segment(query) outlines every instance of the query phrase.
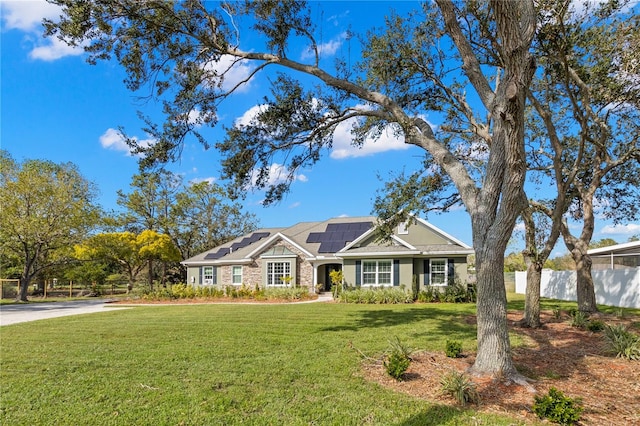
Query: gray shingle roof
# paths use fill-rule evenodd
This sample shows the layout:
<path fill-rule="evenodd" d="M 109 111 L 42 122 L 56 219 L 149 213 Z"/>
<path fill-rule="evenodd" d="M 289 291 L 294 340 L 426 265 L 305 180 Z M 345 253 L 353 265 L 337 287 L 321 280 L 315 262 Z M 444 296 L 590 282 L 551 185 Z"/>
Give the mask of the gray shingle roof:
<path fill-rule="evenodd" d="M 350 243 L 360 238 L 376 224 L 377 219 L 371 215 L 362 217 L 344 217 L 334 218 L 319 222 L 301 222 L 289 227 L 279 228 L 263 228 L 197 255 L 184 261 L 183 264 L 190 265 L 218 263 L 223 264 L 248 262 L 262 255 L 276 255 L 267 251 L 283 237 L 311 257 L 328 257 L 335 256 L 339 257 L 359 254 L 366 255 L 374 255 L 375 253 L 420 254 L 426 255 L 469 254 L 474 251 L 468 247 L 462 247 L 454 241 L 450 244 L 434 244 L 430 245 L 408 246 L 403 245 L 402 241 L 391 244 L 383 242 L 377 243 L 369 243 L 362 246 L 349 247 Z M 365 227 L 363 223 L 371 223 L 370 227 Z"/>

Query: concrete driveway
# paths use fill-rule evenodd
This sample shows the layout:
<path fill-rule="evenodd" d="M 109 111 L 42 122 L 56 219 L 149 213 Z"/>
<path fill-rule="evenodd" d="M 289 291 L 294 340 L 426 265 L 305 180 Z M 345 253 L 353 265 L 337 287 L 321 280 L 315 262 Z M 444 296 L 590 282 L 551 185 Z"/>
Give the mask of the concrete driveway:
<path fill-rule="evenodd" d="M 47 303 L 32 303 L 4 305 L 0 306 L 0 326 L 64 316 L 103 312 L 107 310 L 120 309 L 127 309 L 127 307 L 108 306 L 107 300 L 101 299 L 90 300 L 66 301 Z"/>

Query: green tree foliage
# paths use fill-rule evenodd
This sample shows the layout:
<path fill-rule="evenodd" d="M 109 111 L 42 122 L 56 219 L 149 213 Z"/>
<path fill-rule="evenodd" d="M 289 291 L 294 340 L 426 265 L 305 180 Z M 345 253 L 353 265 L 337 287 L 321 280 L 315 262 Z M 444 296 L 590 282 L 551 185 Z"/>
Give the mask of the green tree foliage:
<path fill-rule="evenodd" d="M 591 271 L 591 260 L 587 253 L 593 233 L 597 204 L 601 204 L 600 213 L 617 221 L 637 218 L 640 192 L 635 182 L 640 169 L 640 120 L 638 50 L 640 43 L 639 16 L 635 7 L 627 1 L 586 2 L 583 8 L 573 8 L 571 2 L 549 0 L 539 2 L 541 18 L 535 46 L 541 68 L 532 85 L 528 97 L 532 108 L 527 127 L 527 136 L 533 183 L 539 186 L 553 182 L 557 190 L 556 199 L 532 199 L 532 208 L 547 215 L 553 221 L 546 242 L 541 248 L 532 248 L 530 252 L 537 255 L 537 264 L 540 268 L 550 254 L 560 232 L 577 266 L 577 295 L 579 309 L 586 312 L 597 311 Z M 583 223 L 580 231 L 574 236 L 567 223 L 567 216 Z"/>
<path fill-rule="evenodd" d="M 589 249 L 594 249 L 599 248 L 606 247 L 619 244 L 618 243 L 618 242 L 611 238 L 604 238 L 597 241 L 594 241 L 589 244 Z"/>
<path fill-rule="evenodd" d="M 176 194 L 176 198 L 170 209 L 170 224 L 164 232 L 170 235 L 179 249 L 184 259 L 253 231 L 258 227 L 258 221 L 254 214 L 243 212 L 243 207 L 240 203 L 229 201 L 223 188 L 219 185 L 206 181 L 189 184 Z"/>
<path fill-rule="evenodd" d="M 230 193 L 241 196 L 249 185 L 266 190 L 265 205 L 283 198 L 298 169 L 314 165 L 332 144 L 334 128 L 348 120 L 355 119 L 354 144 L 360 144 L 368 137 L 379 137 L 387 128 L 425 152 L 425 168 L 409 181 L 420 191 L 415 198 L 421 199 L 423 186 L 438 188 L 451 182 L 456 190 L 444 195 L 443 207 L 463 202 L 472 222 L 478 282 L 478 352 L 473 369 L 477 372 L 518 378 L 512 359 L 506 320 L 506 295 L 502 270 L 504 252 L 519 213 L 526 204 L 523 188 L 526 165 L 524 154 L 524 110 L 527 90 L 536 65 L 529 49 L 537 26 L 533 0 L 456 3 L 446 0 L 424 3 L 424 8 L 406 16 L 389 16 L 385 28 L 363 35 L 363 59 L 352 65 L 339 60 L 335 69 L 324 68 L 310 8 L 303 1 L 187 2 L 94 0 L 90 1 L 52 0 L 64 7 L 60 22 L 46 21 L 47 34 L 56 35 L 71 45 L 85 44 L 90 63 L 115 57 L 127 72 L 126 86 L 135 91 L 147 85 L 163 102 L 165 122 L 160 126 L 147 119 L 147 131 L 157 142 L 144 147 L 129 139 L 134 152 L 142 154 L 141 166 L 145 169 L 178 158 L 186 136 L 194 136 L 206 147 L 210 146 L 201 129 L 217 124 L 218 106 L 238 88 L 225 85 L 233 66 L 226 71 L 214 70 L 222 59 L 251 64 L 253 74 L 270 71 L 271 92 L 250 122 L 229 128 L 225 139 L 215 145 L 223 155 L 223 176 L 231 181 Z M 404 198 L 390 208 L 377 208 L 387 225 L 407 219 L 397 211 L 409 212 L 421 209 Z M 297 62 L 291 40 L 307 42 L 313 58 Z M 429 113 L 444 114 L 446 125 L 433 129 L 425 118 Z M 244 51 L 239 41 L 246 30 L 265 47 L 248 46 Z M 273 163 L 283 164 L 285 180 L 272 180 Z M 316 84 L 312 87 L 302 84 L 312 78 Z M 407 194 L 406 185 L 394 192 Z"/>
<path fill-rule="evenodd" d="M 161 170 L 156 172 L 145 172 L 132 176 L 131 192 L 118 191 L 118 204 L 125 209 L 115 221 L 117 227 L 136 233 L 146 229 L 156 231 L 168 235 L 181 254 L 182 260 L 255 230 L 257 226 L 255 215 L 243 212 L 241 203 L 229 201 L 226 193 L 220 185 L 206 181 L 189 183 L 185 184 L 182 177 L 166 171 Z"/>
<path fill-rule="evenodd" d="M 505 257 L 504 266 L 504 272 L 509 272 L 522 271 L 526 270 L 526 265 L 522 253 L 511 252 Z"/>
<path fill-rule="evenodd" d="M 95 203 L 96 193 L 95 186 L 81 175 L 76 166 L 70 163 L 57 164 L 49 161 L 37 160 L 26 160 L 21 163 L 15 162 L 6 151 L 0 151 L 1 161 L 0 203 L 2 210 L 0 217 L 0 254 L 3 259 L 8 259 L 20 266 L 21 290 L 17 298 L 22 301 L 27 301 L 27 290 L 32 280 L 40 274 L 50 269 L 72 261 L 71 247 L 86 236 L 99 223 L 100 211 Z"/>
<path fill-rule="evenodd" d="M 177 193 L 182 183 L 181 178 L 167 171 L 161 170 L 154 172 L 146 172 L 132 176 L 131 192 L 126 193 L 122 190 L 117 191 L 118 198 L 116 203 L 125 209 L 118 219 L 119 224 L 129 231 L 138 233 L 144 230 L 152 230 L 167 233 L 167 229 L 170 225 L 170 208 L 174 204 Z"/>
<path fill-rule="evenodd" d="M 576 270 L 576 265 L 574 260 L 570 253 L 557 257 L 549 259 L 545 262 L 545 268 L 559 271 L 563 271 Z"/>
<path fill-rule="evenodd" d="M 141 271 L 155 260 L 166 262 L 176 261 L 180 260 L 180 253 L 167 235 L 158 233 L 150 230 L 146 230 L 138 234 L 130 232 L 102 233 L 89 237 L 82 243 L 74 246 L 75 257 L 80 260 L 89 261 L 113 262 L 118 265 L 120 269 L 127 277 L 129 281 L 129 290 L 132 289 Z"/>

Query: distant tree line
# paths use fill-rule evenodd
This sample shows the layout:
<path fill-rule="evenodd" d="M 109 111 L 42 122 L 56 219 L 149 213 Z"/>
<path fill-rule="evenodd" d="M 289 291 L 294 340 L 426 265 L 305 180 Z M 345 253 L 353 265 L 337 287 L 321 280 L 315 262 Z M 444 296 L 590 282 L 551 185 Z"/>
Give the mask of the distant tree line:
<path fill-rule="evenodd" d="M 129 290 L 144 280 L 152 289 L 155 283 L 184 282 L 184 271 L 179 261 L 251 231 L 257 227 L 257 219 L 251 214 L 243 212 L 241 204 L 228 201 L 221 186 L 206 181 L 185 183 L 181 177 L 168 172 L 146 173 L 133 176 L 130 192 L 118 191 L 119 211 L 106 212 L 97 204 L 97 186 L 83 177 L 73 163 L 58 164 L 46 160 L 28 159 L 18 163 L 6 150 L 0 152 L 0 203 L 2 210 L 0 217 L 0 278 L 19 278 L 21 285 L 17 300 L 26 301 L 29 287 L 33 282 L 54 278 L 88 284 L 102 285 L 108 280 L 126 281 Z"/>

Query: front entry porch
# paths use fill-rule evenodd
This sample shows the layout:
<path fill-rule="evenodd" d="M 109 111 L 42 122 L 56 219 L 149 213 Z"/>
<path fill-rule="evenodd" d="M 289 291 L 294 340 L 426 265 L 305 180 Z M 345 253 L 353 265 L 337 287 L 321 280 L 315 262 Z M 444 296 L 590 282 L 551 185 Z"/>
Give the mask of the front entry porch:
<path fill-rule="evenodd" d="M 332 284 L 330 276 L 331 272 L 336 271 L 342 271 L 342 263 L 324 263 L 326 264 L 316 265 L 314 268 L 315 272 L 314 277 L 314 285 L 317 292 L 330 292 Z"/>

